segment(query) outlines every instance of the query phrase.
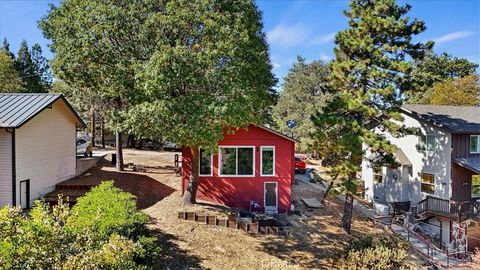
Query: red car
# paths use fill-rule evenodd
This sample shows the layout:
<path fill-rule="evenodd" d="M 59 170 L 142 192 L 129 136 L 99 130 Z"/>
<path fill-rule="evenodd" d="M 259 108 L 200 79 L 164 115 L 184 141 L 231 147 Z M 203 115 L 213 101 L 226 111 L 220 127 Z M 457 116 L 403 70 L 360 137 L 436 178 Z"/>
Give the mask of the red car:
<path fill-rule="evenodd" d="M 295 157 L 295 171 L 297 171 L 301 173 L 305 173 L 306 171 L 306 162 L 299 158 L 300 157 Z"/>

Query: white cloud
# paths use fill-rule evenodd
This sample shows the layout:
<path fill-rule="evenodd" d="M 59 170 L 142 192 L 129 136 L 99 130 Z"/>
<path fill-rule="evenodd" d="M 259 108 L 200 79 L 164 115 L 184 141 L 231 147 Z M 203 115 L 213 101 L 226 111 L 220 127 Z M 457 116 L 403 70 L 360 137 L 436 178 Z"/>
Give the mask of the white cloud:
<path fill-rule="evenodd" d="M 324 53 L 320 53 L 319 58 L 320 60 L 324 62 L 329 62 L 327 61 L 331 60 L 331 57 L 328 55 Z"/>
<path fill-rule="evenodd" d="M 277 69 L 281 67 L 281 65 L 277 62 L 272 62 L 273 69 Z"/>
<path fill-rule="evenodd" d="M 310 42 L 311 45 L 315 45 L 328 43 L 334 41 L 336 33 L 337 32 L 335 32 L 325 35 L 318 36 L 312 39 Z"/>
<path fill-rule="evenodd" d="M 448 42 L 456 40 L 461 39 L 474 35 L 476 33 L 469 31 L 460 31 L 456 32 L 450 33 L 449 34 L 442 36 L 439 37 L 433 40 L 436 44 L 439 44 Z"/>
<path fill-rule="evenodd" d="M 275 27 L 271 30 L 267 32 L 267 38 L 269 43 L 287 47 L 292 46 L 298 45 L 306 39 L 308 32 L 305 27 L 300 24 L 293 25 L 289 26 L 280 24 Z"/>

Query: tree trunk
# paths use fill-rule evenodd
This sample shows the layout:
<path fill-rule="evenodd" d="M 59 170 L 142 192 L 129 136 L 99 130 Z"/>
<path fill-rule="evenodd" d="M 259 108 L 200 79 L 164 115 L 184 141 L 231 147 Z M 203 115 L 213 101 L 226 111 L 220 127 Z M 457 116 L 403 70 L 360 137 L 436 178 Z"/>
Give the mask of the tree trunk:
<path fill-rule="evenodd" d="M 354 198 L 351 192 L 347 191 L 345 195 L 344 213 L 342 219 L 342 227 L 349 235 L 351 232 L 351 224 L 353 208 L 353 204 Z"/>
<path fill-rule="evenodd" d="M 333 187 L 334 183 L 334 181 L 331 181 L 325 192 L 322 200 L 321 201 L 322 204 L 326 204 L 327 196 L 328 198 L 329 194 Z"/>
<path fill-rule="evenodd" d="M 196 194 L 198 186 L 199 172 L 199 151 L 198 147 L 189 148 L 191 149 L 191 165 L 190 163 L 191 170 L 188 185 L 184 193 L 184 195 L 182 201 L 182 205 L 195 204 L 196 202 Z"/>
<path fill-rule="evenodd" d="M 95 145 L 95 110 L 92 105 L 92 107 L 90 111 L 90 123 L 91 141 L 90 143 L 93 148 Z"/>
<path fill-rule="evenodd" d="M 124 169 L 123 159 L 122 142 L 122 133 L 118 131 L 116 133 L 116 167 L 117 171 L 123 171 Z"/>
<path fill-rule="evenodd" d="M 105 148 L 105 133 L 104 135 L 105 129 L 104 131 L 105 126 L 104 128 L 105 123 L 103 118 L 102 117 L 101 126 L 101 136 L 102 148 Z"/>

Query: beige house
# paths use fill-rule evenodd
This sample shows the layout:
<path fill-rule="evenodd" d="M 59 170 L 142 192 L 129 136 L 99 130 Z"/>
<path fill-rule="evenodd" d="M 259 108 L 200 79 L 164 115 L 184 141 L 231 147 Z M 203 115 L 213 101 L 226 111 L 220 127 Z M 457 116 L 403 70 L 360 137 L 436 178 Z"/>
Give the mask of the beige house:
<path fill-rule="evenodd" d="M 46 94 L 34 93 L 30 94 L 0 93 L 0 207 L 8 204 L 21 206 L 23 208 L 29 208 L 35 199 L 53 190 L 56 184 L 75 176 L 76 168 L 76 129 L 85 127 L 84 123 L 62 94 Z"/>

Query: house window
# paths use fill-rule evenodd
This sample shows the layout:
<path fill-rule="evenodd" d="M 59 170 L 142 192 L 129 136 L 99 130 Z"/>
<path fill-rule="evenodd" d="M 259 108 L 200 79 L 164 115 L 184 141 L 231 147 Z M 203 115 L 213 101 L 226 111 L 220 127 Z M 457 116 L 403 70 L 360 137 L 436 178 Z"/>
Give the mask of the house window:
<path fill-rule="evenodd" d="M 245 146 L 233 147 L 227 146 L 229 147 L 220 147 L 220 175 L 225 176 L 254 176 L 254 146 Z"/>
<path fill-rule="evenodd" d="M 470 138 L 470 153 L 480 153 L 480 135 L 471 135 Z"/>
<path fill-rule="evenodd" d="M 382 167 L 375 166 L 377 167 L 373 167 L 373 182 L 376 183 L 382 183 L 383 181 L 383 172 Z"/>
<path fill-rule="evenodd" d="M 214 175 L 212 173 L 213 161 L 212 154 L 208 154 L 204 149 L 200 149 L 200 156 L 199 163 L 200 167 L 199 174 L 201 176 L 210 176 Z"/>
<path fill-rule="evenodd" d="M 262 146 L 261 149 L 261 176 L 274 176 L 275 174 L 275 148 L 272 146 Z"/>
<path fill-rule="evenodd" d="M 472 197 L 480 197 L 480 175 L 473 175 L 472 177 L 471 194 Z"/>
<path fill-rule="evenodd" d="M 434 174 L 425 173 L 421 173 L 421 191 L 425 193 L 434 194 L 435 188 L 435 178 Z"/>
<path fill-rule="evenodd" d="M 436 138 L 434 134 L 429 134 L 425 135 L 421 134 L 419 138 L 419 145 L 418 147 L 420 151 L 424 151 L 431 152 L 435 151 L 436 145 Z"/>

